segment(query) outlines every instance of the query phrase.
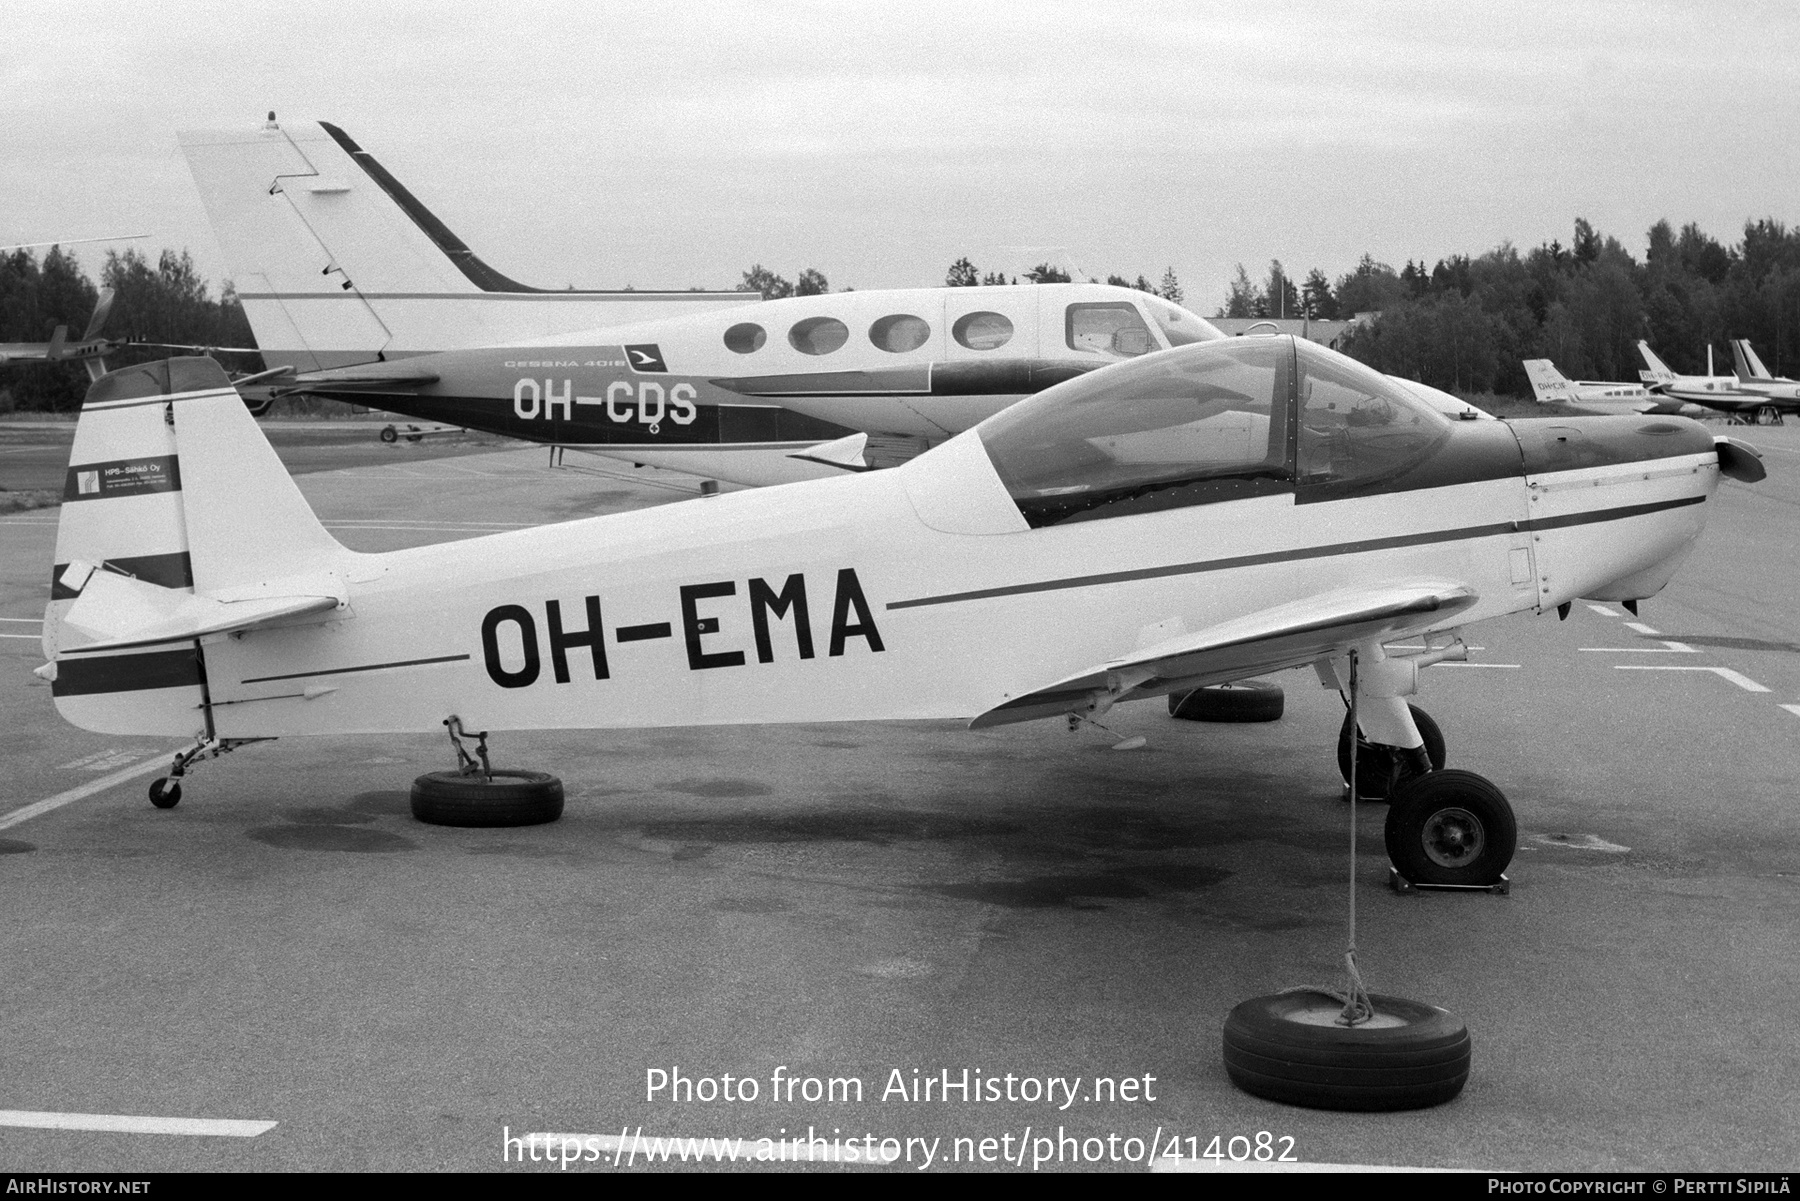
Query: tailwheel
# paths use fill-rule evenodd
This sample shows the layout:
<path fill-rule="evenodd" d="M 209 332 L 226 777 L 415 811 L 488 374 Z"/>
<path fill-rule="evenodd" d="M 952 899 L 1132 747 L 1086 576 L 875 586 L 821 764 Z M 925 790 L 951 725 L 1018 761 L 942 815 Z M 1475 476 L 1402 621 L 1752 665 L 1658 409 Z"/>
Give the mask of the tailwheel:
<path fill-rule="evenodd" d="M 167 777 L 156 779 L 149 787 L 148 795 L 151 802 L 157 809 L 171 809 L 179 803 L 181 796 L 181 787 L 179 782 Z"/>
<path fill-rule="evenodd" d="M 1494 784 L 1471 771 L 1446 769 L 1419 776 L 1402 784 L 1392 797 L 1384 833 L 1389 856 L 1401 877 L 1413 883 L 1442 886 L 1485 887 L 1499 882 L 1517 847 L 1516 821 L 1510 804 Z"/>
<path fill-rule="evenodd" d="M 1347 712 L 1339 734 L 1337 753 L 1338 765 L 1347 790 L 1350 772 L 1352 739 L 1356 746 L 1357 792 L 1359 800 L 1374 801 L 1385 800 L 1397 789 L 1396 776 L 1403 775 L 1407 768 L 1400 749 L 1367 741 L 1355 728 Z M 1438 725 L 1426 712 L 1416 706 L 1408 705 L 1409 710 L 1421 736 L 1433 771 L 1442 770 L 1446 761 L 1446 744 Z"/>

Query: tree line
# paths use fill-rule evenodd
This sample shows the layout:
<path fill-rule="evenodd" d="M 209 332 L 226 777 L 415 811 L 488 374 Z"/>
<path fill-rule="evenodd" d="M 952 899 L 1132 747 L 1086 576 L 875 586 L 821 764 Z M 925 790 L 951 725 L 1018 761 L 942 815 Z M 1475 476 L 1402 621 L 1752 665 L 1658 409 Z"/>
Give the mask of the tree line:
<path fill-rule="evenodd" d="M 1548 357 L 1569 378 L 1635 382 L 1643 365 L 1635 344 L 1642 338 L 1678 373 L 1704 373 L 1711 346 L 1719 374 L 1732 370 L 1728 339 L 1749 338 L 1773 372 L 1800 374 L 1800 231 L 1768 217 L 1745 223 L 1742 241 L 1726 246 L 1690 222 L 1677 231 L 1664 219 L 1650 227 L 1643 262 L 1579 218 L 1569 247 L 1553 241 L 1522 253 L 1508 241 L 1478 257 L 1452 255 L 1430 266 L 1409 260 L 1399 272 L 1367 255 L 1334 284 L 1317 268 L 1296 285 L 1277 259 L 1262 282 L 1252 281 L 1240 263 L 1219 316 L 1342 319 L 1375 314 L 1347 331 L 1338 348 L 1373 367 L 1451 391 L 1532 395 L 1520 361 Z"/>
<path fill-rule="evenodd" d="M 1276 259 L 1263 280 L 1254 282 L 1240 263 L 1218 316 L 1346 319 L 1369 314 L 1342 337 L 1339 348 L 1373 367 L 1453 391 L 1531 394 L 1520 360 L 1549 357 L 1570 378 L 1635 381 L 1641 365 L 1634 343 L 1644 338 L 1676 372 L 1704 372 L 1710 346 L 1720 373 L 1730 372 L 1729 338 L 1749 338 L 1774 372 L 1800 375 L 1800 232 L 1771 217 L 1747 222 L 1741 240 L 1726 246 L 1690 222 L 1677 230 L 1665 219 L 1650 227 L 1643 261 L 1578 217 L 1568 248 L 1554 240 L 1522 253 L 1508 241 L 1476 258 L 1456 253 L 1429 266 L 1409 259 L 1400 271 L 1367 255 L 1334 282 L 1316 267 L 1297 282 Z M 68 325 L 71 341 L 84 331 L 102 286 L 114 290 L 116 300 L 103 334 L 115 339 L 209 346 L 254 346 L 248 322 L 229 282 L 214 300 L 187 253 L 164 249 L 153 264 L 138 250 L 108 252 L 96 287 L 73 256 L 54 247 L 40 259 L 25 248 L 0 255 L 0 341 L 47 342 L 58 325 Z M 88 383 L 84 367 L 74 363 L 15 364 L 0 372 L 0 409 L 70 410 L 78 406 Z M 756 263 L 738 287 L 770 299 L 828 293 L 826 275 L 809 266 L 793 282 Z M 1021 277 L 982 271 L 963 255 L 946 271 L 945 286 L 1017 284 Z M 1182 301 L 1183 288 L 1171 267 L 1155 286 L 1144 276 L 1108 275 L 1106 282 Z M 127 346 L 107 356 L 109 368 L 154 359 L 167 351 Z M 1042 262 L 1022 275 L 1030 283 L 1069 282 L 1069 272 Z M 261 364 L 245 359 L 233 365 L 255 371 Z"/>
<path fill-rule="evenodd" d="M 49 342 L 57 326 L 66 324 L 70 343 L 81 337 L 98 302 L 100 287 L 114 292 L 113 307 L 100 336 L 118 340 L 209 346 L 254 346 L 249 325 L 229 283 L 215 301 L 186 251 L 163 250 L 154 265 L 139 250 L 108 251 L 97 287 L 73 256 L 54 246 L 41 260 L 25 248 L 0 255 L 0 342 Z M 90 379 L 80 362 L 15 364 L 0 370 L 0 411 L 14 409 L 70 411 L 79 406 Z M 167 356 L 170 351 L 132 345 L 107 354 L 109 369 Z M 261 363 L 239 357 L 233 366 L 256 371 Z"/>

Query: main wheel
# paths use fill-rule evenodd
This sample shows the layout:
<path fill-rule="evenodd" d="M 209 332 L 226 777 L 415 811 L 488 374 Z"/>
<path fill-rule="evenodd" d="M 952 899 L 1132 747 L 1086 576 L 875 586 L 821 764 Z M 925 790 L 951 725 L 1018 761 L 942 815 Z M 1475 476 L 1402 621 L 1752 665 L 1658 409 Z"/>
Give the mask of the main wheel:
<path fill-rule="evenodd" d="M 1337 753 L 1340 774 L 1347 786 L 1349 782 L 1351 746 L 1353 735 L 1357 746 L 1357 790 L 1359 800 L 1386 800 L 1395 762 L 1392 748 L 1369 742 L 1353 729 L 1348 711 L 1340 730 Z M 1409 704 L 1409 709 L 1422 737 L 1425 749 L 1434 771 L 1443 769 L 1446 759 L 1446 748 L 1443 736 L 1435 721 L 1422 709 Z"/>
<path fill-rule="evenodd" d="M 380 440 L 384 443 L 392 444 L 397 442 L 399 436 L 395 427 L 390 425 L 383 428 L 379 433 Z"/>
<path fill-rule="evenodd" d="M 1226 1070 L 1233 1083 L 1248 1093 L 1286 1104 L 1333 1110 L 1379 1111 L 1423 1108 L 1449 1101 L 1461 1091 L 1470 1072 L 1471 1042 L 1466 1026 L 1443 1010 L 1416 1001 L 1381 995 L 1370 996 L 1375 1012 L 1369 1021 L 1350 1028 L 1335 1024 L 1343 1003 L 1319 993 L 1297 992 L 1253 998 L 1234 1007 L 1224 1027 L 1223 1052 Z"/>
<path fill-rule="evenodd" d="M 148 794 L 151 804 L 160 809 L 170 809 L 177 805 L 181 797 L 181 787 L 178 781 L 167 777 L 156 779 L 149 787 Z"/>
<path fill-rule="evenodd" d="M 1778 409 L 1771 405 L 1765 405 L 1758 409 L 1756 419 L 1757 425 L 1774 425 L 1780 423 L 1781 417 Z"/>
<path fill-rule="evenodd" d="M 1177 719 L 1216 722 L 1266 722 L 1280 719 L 1284 710 L 1284 693 L 1281 686 L 1258 680 L 1246 680 L 1222 685 L 1205 687 L 1182 694 L 1170 694 L 1168 700 L 1169 713 Z"/>
<path fill-rule="evenodd" d="M 460 827 L 515 827 L 556 821 L 564 809 L 564 790 L 560 779 L 547 773 L 530 771 L 493 771 L 491 779 L 478 774 L 466 776 L 454 771 L 441 771 L 418 776 L 411 789 L 410 805 L 413 816 L 424 823 Z"/>
<path fill-rule="evenodd" d="M 1516 818 L 1501 790 L 1485 778 L 1466 770 L 1448 769 L 1419 776 L 1403 784 L 1393 796 L 1385 827 L 1386 847 L 1394 867 L 1409 881 L 1425 884 L 1483 886 L 1497 883 L 1517 848 Z"/>

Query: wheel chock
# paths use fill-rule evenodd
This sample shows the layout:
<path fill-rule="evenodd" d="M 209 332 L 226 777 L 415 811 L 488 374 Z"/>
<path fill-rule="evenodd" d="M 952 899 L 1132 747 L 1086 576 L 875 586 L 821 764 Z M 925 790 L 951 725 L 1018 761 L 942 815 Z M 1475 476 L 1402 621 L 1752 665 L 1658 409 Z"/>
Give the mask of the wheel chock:
<path fill-rule="evenodd" d="M 1388 885 L 1395 893 L 1406 894 L 1418 891 L 1477 892 L 1504 896 L 1510 894 L 1510 878 L 1503 873 L 1494 883 L 1481 885 L 1435 884 L 1413 882 L 1402 876 L 1398 869 L 1390 866 Z"/>

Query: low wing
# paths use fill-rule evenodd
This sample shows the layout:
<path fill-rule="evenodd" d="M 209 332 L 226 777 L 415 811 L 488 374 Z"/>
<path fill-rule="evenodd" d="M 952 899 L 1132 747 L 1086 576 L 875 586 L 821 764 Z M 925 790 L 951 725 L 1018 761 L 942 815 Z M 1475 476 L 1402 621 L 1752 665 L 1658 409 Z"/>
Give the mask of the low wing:
<path fill-rule="evenodd" d="M 1113 703 L 1305 665 L 1343 652 L 1356 643 L 1397 638 L 1430 627 L 1474 604 L 1478 595 L 1466 585 L 1440 581 L 1411 581 L 1378 587 L 1327 592 L 1144 647 L 999 704 L 976 717 L 969 727 L 981 728 L 1073 713 L 1103 711 Z"/>

